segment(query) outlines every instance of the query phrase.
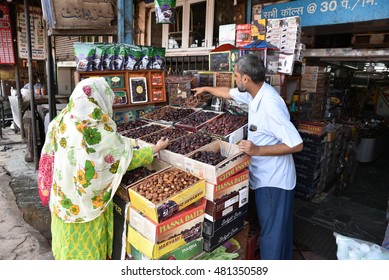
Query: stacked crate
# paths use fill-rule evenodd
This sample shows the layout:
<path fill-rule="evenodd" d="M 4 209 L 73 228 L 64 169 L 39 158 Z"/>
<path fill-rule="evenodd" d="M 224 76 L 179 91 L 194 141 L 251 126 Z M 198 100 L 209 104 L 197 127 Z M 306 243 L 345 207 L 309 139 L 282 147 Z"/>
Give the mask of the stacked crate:
<path fill-rule="evenodd" d="M 128 189 L 131 205 L 128 212 L 127 253 L 133 258 L 137 257 L 143 259 L 164 259 L 169 257 L 178 259 L 183 257 L 190 258 L 196 257 L 192 255 L 179 254 L 172 256 L 172 251 L 182 251 L 184 246 L 190 246 L 192 241 L 200 246 L 202 242 L 201 235 L 205 211 L 205 180 L 180 169 L 175 167 L 171 167 L 151 175 Z M 182 190 L 170 192 L 174 188 L 182 184 L 186 185 Z M 149 192 L 151 183 L 158 192 Z M 168 197 L 162 195 L 169 192 Z M 157 200 L 155 196 L 160 196 Z"/>
<path fill-rule="evenodd" d="M 297 195 L 304 197 L 311 200 L 318 192 L 322 172 L 321 168 L 323 165 L 325 146 L 326 140 L 325 125 L 321 123 L 300 122 L 298 129 L 303 140 L 304 147 L 301 152 L 294 154 L 295 165 L 297 178 L 295 191 Z"/>
<path fill-rule="evenodd" d="M 307 110 L 306 117 L 302 110 L 301 112 L 300 119 L 309 120 L 316 119 L 320 119 L 323 115 L 323 111 L 325 104 L 326 100 L 326 96 L 328 88 L 329 77 L 324 66 L 306 66 L 301 80 L 301 91 L 304 92 L 303 99 L 309 103 Z"/>
<path fill-rule="evenodd" d="M 248 183 L 248 172 L 247 167 L 249 163 L 250 159 L 246 154 L 240 152 L 238 146 L 234 144 L 230 144 L 224 141 L 218 140 L 199 149 L 196 151 L 219 152 L 226 159 L 215 165 L 204 163 L 192 158 L 194 153 L 188 155 L 187 159 L 185 159 L 185 169 L 192 174 L 200 176 L 206 180 L 206 193 L 205 197 L 207 200 L 206 204 L 204 224 L 203 229 L 204 247 L 204 251 L 211 252 L 230 238 L 239 233 L 242 229 L 244 225 L 244 221 L 248 211 L 248 196 L 249 192 Z"/>

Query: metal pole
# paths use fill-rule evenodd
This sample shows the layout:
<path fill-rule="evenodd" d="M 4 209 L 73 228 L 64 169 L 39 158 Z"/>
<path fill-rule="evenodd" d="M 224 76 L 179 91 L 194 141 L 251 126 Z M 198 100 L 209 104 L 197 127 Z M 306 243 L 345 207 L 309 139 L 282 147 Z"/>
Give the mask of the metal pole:
<path fill-rule="evenodd" d="M 34 156 L 35 169 L 38 170 L 39 163 L 39 159 L 37 141 L 37 135 L 36 112 L 36 107 L 33 83 L 32 56 L 31 33 L 30 25 L 29 4 L 29 0 L 24 0 L 24 9 L 26 25 L 27 48 L 28 54 L 28 70 L 30 90 L 30 104 L 32 115 L 32 130 L 33 150 Z"/>
<path fill-rule="evenodd" d="M 55 93 L 52 89 L 53 79 L 52 70 L 53 66 L 52 47 L 51 36 L 48 36 L 47 29 L 46 31 L 46 56 L 47 54 L 46 69 L 47 80 L 46 87 L 48 96 L 49 110 L 49 115 L 50 121 L 54 119 L 56 115 L 56 106 Z"/>
<path fill-rule="evenodd" d="M 125 1 L 124 8 L 125 13 L 124 14 L 125 18 L 124 19 L 124 32 L 125 30 L 124 37 L 124 43 L 132 44 L 133 42 L 133 0 L 123 0 Z"/>
<path fill-rule="evenodd" d="M 23 125 L 23 98 L 21 94 L 20 77 L 20 66 L 18 52 L 18 44 L 16 43 L 16 39 L 14 39 L 13 42 L 14 53 L 15 59 L 15 70 L 16 80 L 15 78 L 16 85 L 18 104 L 19 111 L 20 125 L 22 127 L 19 127 L 21 134 L 22 139 L 23 143 L 26 139 L 25 132 Z M 16 38 L 17 36 L 17 25 L 15 21 L 12 25 L 12 29 L 13 37 Z M 16 22 L 17 15 L 16 10 L 14 7 L 12 10 L 13 17 L 12 17 Z"/>
<path fill-rule="evenodd" d="M 247 14 L 246 19 L 246 23 L 249 24 L 251 23 L 252 11 L 252 0 L 247 0 L 247 3 L 246 16 Z"/>
<path fill-rule="evenodd" d="M 118 19 L 118 43 L 124 43 L 125 31 L 125 7 L 124 0 L 119 0 L 117 1 Z"/>

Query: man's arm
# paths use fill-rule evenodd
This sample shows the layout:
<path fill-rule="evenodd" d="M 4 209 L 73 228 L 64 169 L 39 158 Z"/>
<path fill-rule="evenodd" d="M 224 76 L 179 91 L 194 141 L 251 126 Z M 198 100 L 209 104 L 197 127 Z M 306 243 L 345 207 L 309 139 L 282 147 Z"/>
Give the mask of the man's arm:
<path fill-rule="evenodd" d="M 303 143 L 301 143 L 293 147 L 290 147 L 284 144 L 279 144 L 264 146 L 258 146 L 254 145 L 251 141 L 247 140 L 241 140 L 239 144 L 239 147 L 240 151 L 245 153 L 251 156 L 280 156 L 293 153 L 300 152 L 303 148 Z"/>
<path fill-rule="evenodd" d="M 231 98 L 230 93 L 230 88 L 226 87 L 198 87 L 191 90 L 194 91 L 194 96 L 196 96 L 207 92 L 217 97 L 221 97 L 226 99 L 230 99 Z"/>

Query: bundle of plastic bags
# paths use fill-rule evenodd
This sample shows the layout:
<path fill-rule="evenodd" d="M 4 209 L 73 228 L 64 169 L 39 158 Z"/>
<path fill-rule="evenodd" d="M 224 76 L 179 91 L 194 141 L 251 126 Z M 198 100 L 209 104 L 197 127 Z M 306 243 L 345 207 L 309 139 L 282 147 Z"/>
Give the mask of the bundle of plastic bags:
<path fill-rule="evenodd" d="M 389 250 L 383 247 L 376 244 L 370 242 L 341 235 L 341 234 L 334 232 L 334 235 L 336 239 L 337 247 L 337 256 L 338 260 L 389 260 Z"/>

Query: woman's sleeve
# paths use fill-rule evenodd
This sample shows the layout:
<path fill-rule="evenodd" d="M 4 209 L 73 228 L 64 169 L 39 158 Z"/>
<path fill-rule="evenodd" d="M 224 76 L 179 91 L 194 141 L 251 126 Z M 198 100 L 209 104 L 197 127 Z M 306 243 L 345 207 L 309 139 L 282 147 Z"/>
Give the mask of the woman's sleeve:
<path fill-rule="evenodd" d="M 152 162 L 154 158 L 154 153 L 151 147 L 145 147 L 137 150 L 133 150 L 133 157 L 130 164 L 127 169 L 127 171 L 146 165 L 152 163 Z"/>

